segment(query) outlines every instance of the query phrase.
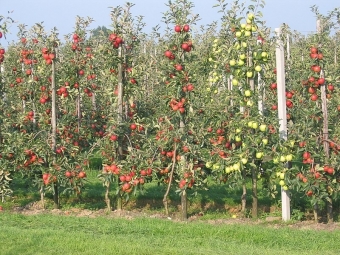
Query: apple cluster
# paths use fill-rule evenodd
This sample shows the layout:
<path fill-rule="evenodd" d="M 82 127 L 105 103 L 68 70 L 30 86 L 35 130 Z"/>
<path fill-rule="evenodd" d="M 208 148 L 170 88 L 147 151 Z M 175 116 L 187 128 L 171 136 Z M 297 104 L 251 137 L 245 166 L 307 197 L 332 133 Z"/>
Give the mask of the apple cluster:
<path fill-rule="evenodd" d="M 232 32 L 236 39 L 233 46 L 234 54 L 230 57 L 229 61 L 226 66 L 226 67 L 232 76 L 231 83 L 234 86 L 242 87 L 244 89 L 248 89 L 244 81 L 246 80 L 253 79 L 258 73 L 262 72 L 262 63 L 267 62 L 269 56 L 267 52 L 263 49 L 262 45 L 264 40 L 259 41 L 259 40 L 252 41 L 254 33 L 258 31 L 257 27 L 255 23 L 255 17 L 253 13 L 249 13 L 246 18 L 246 23 L 241 23 L 237 26 L 232 27 Z M 245 100 L 248 106 L 252 106 L 251 93 L 249 90 L 245 90 L 244 94 L 250 94 L 245 96 Z M 249 49 L 251 46 L 253 49 Z M 249 44 L 253 44 L 250 46 Z"/>
<path fill-rule="evenodd" d="M 42 47 L 42 55 L 45 60 L 46 64 L 48 65 L 52 64 L 52 62 L 55 58 L 55 54 L 51 52 L 50 51 L 48 48 L 44 47 L 43 49 Z"/>
<path fill-rule="evenodd" d="M 310 57 L 313 62 L 313 63 L 310 68 L 310 69 L 312 73 L 308 78 L 308 79 L 302 81 L 302 85 L 303 85 L 307 88 L 308 92 L 310 95 L 310 100 L 312 101 L 316 101 L 319 99 L 318 90 L 321 86 L 325 84 L 325 78 L 321 75 L 320 74 L 322 69 L 320 64 L 323 59 L 323 55 L 320 50 L 316 47 L 314 47 L 314 46 L 310 48 Z M 331 91 L 334 90 L 334 86 L 330 84 L 330 87 L 329 85 Z"/>
<path fill-rule="evenodd" d="M 179 99 L 181 100 L 172 99 L 169 103 L 170 106 L 173 111 L 178 111 L 182 114 L 186 113 L 185 112 L 185 107 L 186 99 L 184 98 Z"/>
<path fill-rule="evenodd" d="M 189 32 L 190 28 L 191 27 L 187 24 L 186 24 L 182 26 L 181 25 L 177 25 L 174 27 L 174 31 L 177 33 L 185 32 Z"/>
<path fill-rule="evenodd" d="M 124 42 L 122 38 L 123 37 L 121 37 L 114 33 L 113 33 L 109 35 L 109 40 L 112 44 L 114 48 L 120 48 L 118 47 L 124 43 Z"/>

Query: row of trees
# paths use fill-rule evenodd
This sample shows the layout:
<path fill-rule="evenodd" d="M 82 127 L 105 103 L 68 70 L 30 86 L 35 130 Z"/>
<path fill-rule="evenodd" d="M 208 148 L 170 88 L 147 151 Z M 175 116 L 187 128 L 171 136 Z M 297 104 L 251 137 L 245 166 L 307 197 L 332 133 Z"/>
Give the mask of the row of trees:
<path fill-rule="evenodd" d="M 274 198 L 281 189 L 302 193 L 311 198 L 317 218 L 318 206 L 327 203 L 329 220 L 332 221 L 332 205 L 338 194 L 340 179 L 338 167 L 339 131 L 337 124 L 340 104 L 336 86 L 339 79 L 338 53 L 335 46 L 339 40 L 338 33 L 330 33 L 335 26 L 336 10 L 325 17 L 314 9 L 323 27 L 318 33 L 306 37 L 283 26 L 283 41 L 287 51 L 286 69 L 288 140 L 280 139 L 279 129 L 275 58 L 276 39 L 263 24 L 259 8 L 264 6 L 263 1 L 254 1 L 253 5 L 246 6 L 237 1 L 230 5 L 220 0 L 216 6 L 223 14 L 219 30 L 217 23 L 193 33 L 198 16 L 192 15 L 193 4 L 187 0 L 177 0 L 168 2 L 169 10 L 163 15 L 167 30 L 161 36 L 156 27 L 150 35 L 143 34 L 144 23 L 141 17 L 132 17 L 130 10 L 134 5 L 128 3 L 123 7 L 119 6 L 111 9 L 112 29 L 93 32 L 87 29 L 93 20 L 77 17 L 74 33 L 65 37 L 66 41 L 62 43 L 55 29 L 48 34 L 40 23 L 28 30 L 20 25 L 19 40 L 1 51 L 1 124 L 0 193 L 3 199 L 12 193 L 10 181 L 18 171 L 39 188 L 42 200 L 46 191 L 54 194 L 55 207 L 59 207 L 59 195 L 67 191 L 80 196 L 90 159 L 95 155 L 101 155 L 103 167 L 98 177 L 104 183 L 107 208 L 111 211 L 110 189 L 116 188 L 115 207 L 121 209 L 123 199 L 135 192 L 144 190 L 144 184 L 155 180 L 168 186 L 163 201 L 168 214 L 168 193 L 173 186 L 181 196 L 183 219 L 187 217 L 186 212 L 187 194 L 206 187 L 208 175 L 220 183 L 243 189 L 242 212 L 246 210 L 247 182 L 252 182 L 252 215 L 257 218 L 257 183 L 259 179 Z M 2 17 L 0 30 L 6 34 L 6 20 Z"/>

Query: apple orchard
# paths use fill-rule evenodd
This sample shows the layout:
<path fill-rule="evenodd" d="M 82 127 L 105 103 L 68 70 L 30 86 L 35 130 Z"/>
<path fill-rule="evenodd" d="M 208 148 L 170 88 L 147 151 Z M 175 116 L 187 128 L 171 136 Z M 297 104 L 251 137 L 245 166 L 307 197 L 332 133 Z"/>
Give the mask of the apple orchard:
<path fill-rule="evenodd" d="M 103 197 L 109 210 L 122 208 L 122 201 L 139 192 L 144 192 L 152 182 L 166 187 L 163 202 L 167 215 L 169 190 L 175 190 L 181 198 L 181 208 L 183 219 L 187 218 L 187 205 L 188 195 L 207 188 L 212 181 L 244 192 L 240 198 L 241 212 L 247 209 L 246 196 L 252 197 L 251 212 L 253 218 L 258 217 L 258 188 L 265 189 L 271 199 L 281 195 L 281 189 L 288 191 L 291 199 L 304 197 L 310 201 L 316 218 L 324 213 L 329 221 L 333 221 L 333 207 L 339 203 L 340 175 L 339 163 L 340 129 L 338 123 L 340 112 L 340 98 L 338 92 L 340 77 L 338 44 L 340 40 L 335 17 L 340 14 L 335 11 L 326 16 L 313 9 L 319 21 L 319 31 L 305 36 L 282 25 L 280 35 L 272 33 L 264 24 L 259 8 L 265 8 L 263 1 L 254 1 L 253 5 L 245 6 L 237 1 L 228 5 L 220 0 L 215 8 L 223 13 L 219 26 L 214 24 L 199 32 L 195 26 L 199 16 L 192 15 L 193 4 L 187 0 L 175 0 L 168 3 L 168 11 L 164 13 L 166 28 L 162 35 L 156 29 L 148 35 L 143 32 L 144 25 L 141 18 L 131 16 L 132 3 L 112 8 L 110 13 L 112 22 L 110 28 L 90 30 L 91 18 L 76 17 L 74 32 L 61 41 L 57 30 L 46 32 L 41 23 L 29 28 L 19 26 L 18 39 L 6 48 L 2 46 L 11 21 L 10 17 L 0 16 L 0 91 L 1 97 L 0 124 L 0 193 L 3 204 L 16 190 L 12 183 L 13 178 L 29 179 L 44 203 L 46 193 L 50 194 L 57 209 L 60 205 L 60 196 L 66 195 L 81 196 L 94 158 L 100 157 L 101 169 L 97 175 L 103 186 Z M 285 52 L 285 106 L 287 125 L 286 140 L 280 134 L 277 71 L 275 51 L 278 39 L 282 42 Z"/>

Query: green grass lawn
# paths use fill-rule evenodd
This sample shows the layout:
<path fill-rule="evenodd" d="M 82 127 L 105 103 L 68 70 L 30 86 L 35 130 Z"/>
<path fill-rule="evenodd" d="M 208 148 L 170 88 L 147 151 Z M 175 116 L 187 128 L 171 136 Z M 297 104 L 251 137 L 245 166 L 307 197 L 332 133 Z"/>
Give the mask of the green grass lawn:
<path fill-rule="evenodd" d="M 13 214 L 2 212 L 0 216 L 0 251 L 1 255 L 48 254 L 73 254 L 139 254 L 172 254 L 262 254 L 300 254 L 340 254 L 340 231 L 325 231 L 292 229 L 288 225 L 275 228 L 256 224 L 212 224 L 205 222 L 178 222 L 165 219 L 136 218 L 128 219 L 101 217 L 93 218 L 44 214 L 27 216 L 20 214 Z"/>

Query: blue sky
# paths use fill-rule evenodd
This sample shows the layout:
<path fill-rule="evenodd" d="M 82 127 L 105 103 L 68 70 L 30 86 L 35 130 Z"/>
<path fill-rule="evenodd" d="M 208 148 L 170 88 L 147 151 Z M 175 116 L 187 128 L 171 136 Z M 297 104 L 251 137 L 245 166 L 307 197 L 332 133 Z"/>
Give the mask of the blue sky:
<path fill-rule="evenodd" d="M 11 34 L 7 35 L 7 40 L 1 39 L 0 43 L 6 45 L 8 41 L 17 40 L 17 24 L 26 24 L 28 29 L 36 23 L 44 22 L 45 29 L 49 32 L 54 26 L 59 30 L 60 38 L 73 31 L 76 16 L 86 17 L 90 17 L 95 20 L 92 24 L 93 28 L 103 25 L 109 27 L 111 23 L 110 10 L 108 7 L 121 6 L 125 5 L 126 1 L 120 0 L 57 0 L 53 1 L 49 0 L 0 0 L 0 15 L 12 17 L 17 23 L 10 27 Z M 315 31 L 316 23 L 316 19 L 310 9 L 311 5 L 317 5 L 321 13 L 325 15 L 336 7 L 340 7 L 340 1 L 336 0 L 265 0 L 265 7 L 262 11 L 264 15 L 263 20 L 266 20 L 266 26 L 274 29 L 284 23 L 288 24 L 293 29 L 305 33 Z M 151 31 L 151 28 L 161 23 L 162 12 L 168 10 L 165 4 L 169 0 L 128 0 L 136 5 L 132 9 L 133 15 L 142 15 L 146 24 L 146 32 Z M 218 0 L 192 0 L 195 6 L 193 12 L 200 15 L 201 19 L 199 25 L 209 24 L 216 20 L 220 17 L 216 8 L 211 8 Z M 240 2 L 250 3 L 250 0 L 240 0 Z M 225 0 L 231 4 L 231 0 Z M 13 13 L 7 14 L 8 10 Z"/>

